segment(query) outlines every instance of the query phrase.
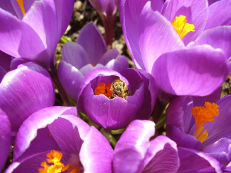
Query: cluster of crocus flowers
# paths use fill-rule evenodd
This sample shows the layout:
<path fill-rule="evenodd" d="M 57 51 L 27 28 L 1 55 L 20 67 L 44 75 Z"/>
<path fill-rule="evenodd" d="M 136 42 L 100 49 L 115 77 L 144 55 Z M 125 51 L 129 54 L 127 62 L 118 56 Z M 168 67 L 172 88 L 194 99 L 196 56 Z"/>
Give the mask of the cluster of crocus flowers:
<path fill-rule="evenodd" d="M 72 98 L 77 99 L 79 94 L 82 83 L 86 75 L 92 70 L 99 67 L 106 67 L 117 71 L 121 71 L 124 69 L 128 68 L 128 63 L 127 58 L 119 54 L 119 53 L 116 49 L 112 49 L 108 50 L 105 42 L 102 36 L 96 26 L 92 23 L 87 23 L 81 30 L 77 42 L 67 42 L 64 46 L 62 52 L 62 59 L 58 67 L 58 75 L 61 82 L 66 91 Z"/>
<path fill-rule="evenodd" d="M 42 173 L 197 173 L 218 173 L 231 171 L 231 95 L 220 98 L 221 93 L 220 88 L 230 73 L 231 41 L 230 11 L 231 7 L 231 0 L 138 0 L 89 0 L 100 14 L 104 23 L 106 32 L 105 41 L 96 25 L 92 22 L 85 25 L 80 31 L 76 42 L 68 42 L 63 45 L 62 52 L 62 58 L 56 61 L 54 55 L 55 49 L 69 22 L 74 4 L 74 0 L 10 0 L 0 3 L 0 62 L 0 171 L 7 173 L 25 173 L 29 172 Z M 119 7 L 121 23 L 125 40 L 136 68 L 129 68 L 128 59 L 110 46 L 112 39 L 112 27 L 116 15 L 117 7 Z"/>

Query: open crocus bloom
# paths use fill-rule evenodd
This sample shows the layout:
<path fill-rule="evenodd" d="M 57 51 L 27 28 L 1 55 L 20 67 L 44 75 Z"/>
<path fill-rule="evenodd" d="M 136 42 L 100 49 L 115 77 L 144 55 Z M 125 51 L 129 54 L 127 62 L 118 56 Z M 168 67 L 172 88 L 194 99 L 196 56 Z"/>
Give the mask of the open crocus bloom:
<path fill-rule="evenodd" d="M 113 153 L 113 151 L 109 143 L 101 133 L 93 127 L 91 127 L 83 121 L 77 117 L 77 111 L 75 107 L 49 107 L 33 113 L 23 124 L 20 128 L 16 138 L 14 154 L 14 161 L 5 172 L 8 173 L 15 173 L 36 172 L 43 173 L 66 172 L 77 173 L 81 172 L 88 173 L 111 173 L 112 168 L 111 164 Z"/>
<path fill-rule="evenodd" d="M 160 136 L 154 139 L 150 138 L 154 136 L 155 130 L 155 125 L 152 121 L 144 120 L 136 120 L 132 121 L 120 138 L 115 147 L 113 159 L 113 172 L 116 173 L 159 173 L 157 172 L 166 173 L 176 173 L 179 166 L 178 152 L 177 149 L 176 144 L 167 137 L 163 136 Z"/>
<path fill-rule="evenodd" d="M 223 13 L 223 6 L 228 9 L 230 6 L 230 0 L 218 1 L 212 4 L 211 8 L 216 5 L 213 9 L 220 12 L 216 18 L 210 17 L 207 23 L 210 9 L 208 6 L 207 0 L 191 0 L 187 1 L 181 0 L 171 0 L 167 1 L 163 4 L 163 0 L 141 0 L 134 4 L 132 0 L 120 0 L 120 16 L 124 35 L 127 46 L 131 53 L 134 62 L 137 68 L 141 68 L 152 74 L 156 80 L 159 87 L 168 93 L 176 95 L 203 95 L 193 92 L 184 92 L 188 90 L 188 85 L 197 85 L 200 80 L 206 82 L 203 78 L 204 74 L 200 69 L 205 69 L 209 66 L 210 70 L 206 72 L 212 80 L 215 70 L 219 71 L 219 68 L 210 68 L 211 63 L 217 61 L 214 59 L 220 59 L 226 70 L 222 78 L 226 77 L 228 69 L 224 64 L 227 63 L 227 60 L 230 56 L 231 30 L 230 26 L 222 26 L 230 24 L 230 13 Z M 205 49 L 202 51 L 197 50 L 199 45 L 203 49 Z M 197 37 L 204 32 L 205 28 L 207 29 L 203 36 Z M 214 25 L 205 26 L 210 22 L 210 20 Z M 189 64 L 197 64 L 196 68 Z M 185 81 L 186 76 L 191 79 Z M 168 87 L 166 87 L 166 83 L 170 83 Z M 206 64 L 200 63 L 202 60 Z M 224 18 L 219 15 L 223 14 Z M 180 54 L 180 58 L 176 58 Z M 217 58 L 213 57 L 217 54 Z M 180 76 L 175 75 L 176 72 Z M 217 53 L 220 51 L 219 56 Z"/>
<path fill-rule="evenodd" d="M 230 136 L 231 132 L 230 124 L 231 102 L 231 96 L 227 96 L 219 100 L 214 103 L 209 101 L 204 103 L 203 105 L 199 104 L 198 100 L 194 98 L 186 97 L 181 97 L 176 99 L 171 103 L 169 108 L 167 112 L 167 135 L 176 142 L 179 146 L 199 150 L 204 152 L 215 158 L 219 161 L 221 166 L 224 170 L 229 168 L 227 166 L 231 159 L 231 152 L 230 148 L 231 144 Z"/>
<path fill-rule="evenodd" d="M 0 46 L 0 50 L 16 58 L 22 58 L 31 60 L 42 63 L 48 67 L 53 63 L 53 59 L 56 46 L 59 40 L 65 31 L 67 27 L 72 14 L 73 7 L 74 1 L 72 0 L 11 0 L 7 1 L 3 0 L 0 4 L 0 40 L 2 44 Z"/>
<path fill-rule="evenodd" d="M 135 69 L 128 69 L 120 73 L 106 68 L 97 68 L 89 73 L 86 77 L 81 88 L 78 100 L 78 106 L 79 110 L 89 116 L 91 120 L 107 129 L 116 129 L 123 128 L 131 121 L 135 119 L 148 119 L 152 112 L 157 94 L 157 89 L 152 77 L 148 74 L 143 71 Z"/>
<path fill-rule="evenodd" d="M 22 123 L 29 115 L 38 110 L 45 107 L 52 106 L 54 103 L 54 90 L 52 82 L 50 77 L 48 73 L 45 69 L 38 65 L 30 62 L 25 64 L 19 65 L 17 69 L 10 71 L 6 73 L 0 84 L 0 106 L 2 109 L 8 116 L 12 126 L 12 131 L 16 132 L 19 127 Z"/>
<path fill-rule="evenodd" d="M 66 43 L 63 48 L 62 55 L 62 59 L 60 63 L 58 68 L 58 72 L 59 78 L 66 91 L 69 95 L 75 99 L 77 99 L 80 89 L 82 83 L 86 74 L 92 70 L 99 67 L 107 67 L 117 71 L 121 71 L 124 69 L 128 68 L 128 63 L 126 57 L 120 55 L 116 49 L 107 50 L 106 44 L 100 32 L 97 28 L 93 23 L 89 23 L 82 28 L 78 37 L 77 43 L 71 42 Z"/>
<path fill-rule="evenodd" d="M 135 120 L 130 123 L 128 127 L 122 135 L 117 143 L 115 147 L 113 159 L 113 169 L 114 173 L 154 173 L 161 172 L 165 173 L 169 172 L 170 173 L 176 173 L 179 166 L 179 161 L 177 148 L 175 143 L 165 136 L 160 136 L 154 139 L 150 140 L 150 138 L 154 136 L 155 130 L 155 125 L 152 121 L 144 120 Z"/>
<path fill-rule="evenodd" d="M 0 160 L 0 172 L 3 168 L 5 163 L 10 149 L 11 139 L 11 130 L 10 121 L 9 121 L 7 116 L 0 108 L 0 151 L 1 155 Z"/>
<path fill-rule="evenodd" d="M 152 121 L 142 120 L 136 120 L 131 122 L 127 129 L 122 135 L 117 143 L 115 147 L 113 159 L 113 172 L 116 173 L 180 173 L 184 173 L 188 172 L 193 173 L 201 172 L 208 173 L 221 173 L 220 169 L 219 164 L 215 159 L 201 152 L 196 152 L 192 150 L 185 148 L 177 148 L 175 143 L 166 136 L 159 136 L 153 139 L 154 134 L 155 130 L 155 126 Z"/>

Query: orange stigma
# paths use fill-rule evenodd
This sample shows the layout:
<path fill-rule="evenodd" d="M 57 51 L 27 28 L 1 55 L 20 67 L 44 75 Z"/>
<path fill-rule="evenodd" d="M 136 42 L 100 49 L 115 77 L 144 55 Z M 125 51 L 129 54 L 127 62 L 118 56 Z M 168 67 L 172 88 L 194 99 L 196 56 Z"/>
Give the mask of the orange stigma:
<path fill-rule="evenodd" d="M 16 0 L 22 12 L 23 16 L 25 15 L 25 10 L 23 2 L 23 0 Z"/>
<path fill-rule="evenodd" d="M 94 93 L 95 95 L 99 95 L 102 94 L 109 98 L 113 97 L 112 96 L 111 86 L 112 84 L 111 83 L 107 83 L 107 84 L 103 82 L 100 82 L 96 88 L 95 87 Z"/>
<path fill-rule="evenodd" d="M 192 108 L 192 114 L 194 117 L 196 125 L 196 130 L 194 134 L 195 137 L 203 143 L 204 141 L 208 136 L 208 132 L 205 130 L 204 129 L 203 125 L 208 122 L 210 121 L 214 121 L 215 120 L 215 116 L 218 116 L 219 114 L 219 106 L 217 104 L 209 102 L 205 102 L 204 106 L 197 106 Z"/>
<path fill-rule="evenodd" d="M 76 165 L 70 164 L 69 164 L 65 166 L 61 161 L 63 155 L 62 154 L 62 153 L 55 150 L 51 150 L 51 152 L 46 155 L 47 157 L 46 162 L 42 162 L 40 166 L 44 168 L 39 168 L 39 173 L 62 173 L 66 171 L 70 171 L 67 173 L 78 173 L 78 167 Z"/>
<path fill-rule="evenodd" d="M 193 31 L 194 33 L 195 29 L 194 31 L 195 26 L 192 24 L 187 23 L 186 16 L 182 15 L 178 16 L 176 16 L 174 20 L 171 23 L 178 35 L 179 35 L 181 39 L 190 32 Z"/>

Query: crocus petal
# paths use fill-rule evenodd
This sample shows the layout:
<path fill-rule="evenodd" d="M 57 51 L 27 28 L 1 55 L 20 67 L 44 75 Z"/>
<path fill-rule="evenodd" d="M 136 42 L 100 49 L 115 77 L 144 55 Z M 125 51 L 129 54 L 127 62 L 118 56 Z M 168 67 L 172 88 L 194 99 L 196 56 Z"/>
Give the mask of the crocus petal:
<path fill-rule="evenodd" d="M 121 72 L 127 69 L 129 66 L 127 57 L 119 55 L 116 59 L 113 59 L 108 62 L 105 66 L 106 67 L 112 69 L 116 71 Z"/>
<path fill-rule="evenodd" d="M 113 59 L 117 58 L 119 56 L 119 52 L 115 49 L 111 49 L 107 51 L 101 58 L 98 63 L 105 65 L 108 64 L 106 63 Z"/>
<path fill-rule="evenodd" d="M 182 48 L 184 46 L 182 41 L 173 28 L 170 23 L 170 22 L 165 19 L 160 13 L 156 12 L 153 11 L 150 6 L 151 6 L 150 2 L 147 2 L 143 10 L 139 19 L 140 20 L 139 37 L 139 46 L 142 59 L 145 69 L 147 72 L 151 73 L 152 67 L 153 65 L 160 55 L 164 53 Z M 136 59 L 138 58 L 134 57 L 132 58 Z"/>
<path fill-rule="evenodd" d="M 218 27 L 207 30 L 202 34 L 201 34 L 195 42 L 195 45 L 198 45 L 207 44 L 213 47 L 213 48 L 217 48 L 221 49 L 224 53 L 226 58 L 228 59 L 231 55 L 231 26 L 222 26 Z"/>
<path fill-rule="evenodd" d="M 47 151 L 39 153 L 38 153 L 26 158 L 22 160 L 13 162 L 7 169 L 5 172 L 6 173 L 17 173 L 34 172 L 38 172 L 38 169 L 42 166 L 40 166 L 42 162 L 44 162 L 46 158 L 46 154 L 50 152 L 51 151 Z"/>
<path fill-rule="evenodd" d="M 84 50 L 82 46 L 77 43 L 71 42 L 66 42 L 68 43 L 64 44 L 62 51 L 62 60 L 70 64 L 78 69 L 79 69 L 85 65 L 89 63 L 91 63 L 88 56 L 86 51 Z"/>
<path fill-rule="evenodd" d="M 80 151 L 80 160 L 84 168 L 84 173 L 111 173 L 112 171 L 112 164 L 113 150 L 106 138 L 97 130 L 93 127 L 91 127 L 88 134 L 85 139 Z"/>
<path fill-rule="evenodd" d="M 227 138 L 222 138 L 220 139 L 214 143 L 205 147 L 202 151 L 207 153 L 218 160 L 223 168 L 228 164 L 231 159 L 231 140 Z"/>
<path fill-rule="evenodd" d="M 48 128 L 52 136 L 61 150 L 62 151 L 69 153 L 74 153 L 78 154 L 83 141 L 81 139 L 77 128 L 73 127 L 72 123 L 69 121 L 62 118 L 57 118 L 52 124 L 48 125 Z"/>
<path fill-rule="evenodd" d="M 210 5 L 215 2 L 220 0 L 208 0 L 208 4 Z"/>
<path fill-rule="evenodd" d="M 219 88 L 216 90 L 211 94 L 207 96 L 201 97 L 195 97 L 191 98 L 193 99 L 193 105 L 196 106 L 200 106 L 204 105 L 205 102 L 216 102 L 220 99 L 221 95 L 221 88 Z"/>
<path fill-rule="evenodd" d="M 113 172 L 118 173 L 136 173 L 138 170 L 140 165 L 143 161 L 145 157 L 145 155 L 149 147 L 149 142 L 150 138 L 154 135 L 155 129 L 155 125 L 152 121 L 140 120 L 136 120 L 132 122 L 131 122 L 127 129 L 126 130 L 122 135 L 117 143 L 114 151 L 113 164 Z"/>
<path fill-rule="evenodd" d="M 227 96 L 218 101 L 217 103 L 219 107 L 219 116 L 215 117 L 215 121 L 206 123 L 205 125 L 205 129 L 206 129 L 209 135 L 207 139 L 204 141 L 203 145 L 206 146 L 217 141 L 218 140 L 223 137 L 227 137 L 230 138 L 231 136 L 230 134 L 231 130 L 230 123 L 231 106 L 230 108 L 231 100 L 231 95 Z"/>
<path fill-rule="evenodd" d="M 206 29 L 207 29 L 222 25 L 231 25 L 231 16 L 230 12 L 231 2 L 230 0 L 220 0 L 216 2 L 209 6 L 209 15 L 208 20 L 206 25 Z M 220 12 L 221 11 L 223 12 Z"/>
<path fill-rule="evenodd" d="M 18 65 L 23 64 L 29 62 L 30 62 L 30 60 L 22 58 L 13 58 L 10 65 L 10 69 L 13 70 L 17 69 Z"/>
<path fill-rule="evenodd" d="M 17 135 L 15 145 L 14 155 L 14 159 L 18 159 L 20 156 L 20 159 L 24 158 L 33 154 L 41 152 L 48 150 L 57 149 L 61 148 L 68 151 L 72 150 L 76 151 L 79 150 L 79 146 L 76 145 L 80 143 L 79 142 L 78 137 L 71 138 L 68 134 L 65 138 L 64 132 L 60 131 L 60 123 L 61 119 L 64 123 L 62 127 L 69 125 L 68 130 L 69 133 L 71 128 L 73 130 L 70 134 L 78 135 L 75 130 L 75 126 L 78 130 L 81 139 L 85 139 L 84 138 L 88 132 L 89 126 L 80 119 L 76 117 L 77 111 L 75 107 L 59 107 L 50 107 L 42 109 L 34 113 L 26 120 L 20 128 Z M 59 134 L 53 129 L 59 130 Z M 73 143 L 73 146 L 69 145 Z"/>
<path fill-rule="evenodd" d="M 84 79 L 84 77 L 82 73 L 76 68 L 70 64 L 62 60 L 60 61 L 58 68 L 58 73 L 59 79 L 66 92 L 73 98 L 76 100 L 77 99 L 81 88 L 80 88 L 82 83 Z"/>
<path fill-rule="evenodd" d="M 50 56 L 53 57 L 57 42 L 58 42 L 62 35 L 65 31 L 65 29 L 67 26 L 71 16 L 73 8 L 73 0 L 45 0 L 41 1 L 35 1 L 32 8 L 31 9 L 23 19 L 23 22 L 27 23 L 30 27 L 34 29 L 39 36 L 46 48 Z"/>
<path fill-rule="evenodd" d="M 202 152 L 199 152 L 195 150 L 184 148 L 179 147 L 178 150 L 179 155 L 180 159 L 180 167 L 178 171 L 178 173 L 187 173 L 191 172 L 196 173 L 202 173 L 200 172 L 207 173 L 222 173 L 219 163 L 217 160 L 210 156 L 209 156 Z"/>
<path fill-rule="evenodd" d="M 143 68 L 144 70 L 144 65 L 142 61 L 141 56 L 139 45 L 139 38 L 140 36 L 139 29 L 141 25 L 140 24 L 141 21 L 139 20 L 141 12 L 144 7 L 144 6 L 147 1 L 145 0 L 136 0 L 136 2 L 135 4 L 133 0 L 120 0 L 120 19 L 122 27 L 125 40 L 128 48 L 132 56 L 134 62 L 137 68 Z M 151 3 L 155 4 L 156 1 L 157 3 L 157 0 L 156 0 Z"/>
<path fill-rule="evenodd" d="M 192 125 L 192 121 L 193 117 L 187 115 L 191 113 L 192 106 L 193 107 L 192 103 L 192 99 L 189 97 L 177 97 L 176 99 L 172 100 L 167 110 L 166 117 L 166 124 L 168 125 L 172 125 L 177 127 L 181 130 L 187 132 L 189 131 Z"/>
<path fill-rule="evenodd" d="M 179 161 L 177 148 L 176 143 L 175 143 L 171 140 L 165 136 L 159 136 L 150 142 L 150 146 L 146 154 L 145 165 L 144 170 L 141 172 L 144 173 L 160 173 L 158 172 L 165 173 L 175 173 L 178 169 L 179 165 Z"/>
<path fill-rule="evenodd" d="M 98 64 L 95 66 L 92 64 L 88 64 L 84 66 L 80 69 L 80 71 L 83 75 L 84 76 L 85 76 L 91 71 L 97 68 L 104 67 L 102 64 Z"/>
<path fill-rule="evenodd" d="M 197 48 L 184 49 L 164 54 L 160 56 L 154 65 L 152 70 L 152 74 L 156 80 L 158 86 L 163 90 L 168 93 L 176 95 L 186 95 L 203 96 L 208 95 L 215 91 L 224 81 L 228 73 L 228 66 L 226 62 L 226 59 L 221 51 L 213 49 L 206 46 L 196 47 Z"/>
<path fill-rule="evenodd" d="M 0 26 L 1 24 L 0 30 L 0 34 L 1 42 L 5 44 L 0 44 L 0 50 L 14 57 L 26 57 L 32 59 L 37 55 L 44 51 L 45 48 L 39 37 L 32 28 L 31 28 L 26 24 L 17 19 L 16 17 L 7 12 L 2 9 L 0 9 Z M 30 41 L 33 40 L 33 42 Z"/>
<path fill-rule="evenodd" d="M 168 125 L 167 128 L 167 136 L 176 142 L 178 146 L 183 147 L 184 147 L 200 150 L 202 147 L 201 142 L 196 139 L 195 137 L 190 134 L 188 134 L 177 127 L 176 126 Z"/>
<path fill-rule="evenodd" d="M 9 4 L 11 4 L 14 10 L 14 13 L 10 12 L 19 18 L 20 19 L 22 19 L 24 17 L 21 9 L 17 1 L 15 0 L 9 0 L 8 3 Z M 23 0 L 23 3 L 24 9 L 26 13 L 25 15 L 27 15 L 27 12 L 31 9 L 32 5 L 33 4 L 35 0 Z"/>
<path fill-rule="evenodd" d="M 132 69 L 125 70 L 120 73 L 127 78 L 130 83 L 131 91 L 132 89 L 132 85 L 133 87 L 141 83 L 145 83 L 144 88 L 143 98 L 144 97 L 141 107 L 143 109 L 140 109 L 137 113 L 137 119 L 148 119 L 153 111 L 154 106 L 158 92 L 158 91 L 154 78 L 148 73 L 142 70 Z M 134 76 L 138 76 L 135 79 L 134 81 Z M 134 87 L 133 89 L 135 89 Z"/>
<path fill-rule="evenodd" d="M 15 13 L 14 7 L 12 3 L 8 1 L 2 1 L 0 4 L 0 8 L 1 8 L 11 13 L 12 15 L 17 16 L 16 11 Z M 11 1 L 13 0 L 9 0 Z"/>
<path fill-rule="evenodd" d="M 21 65 L 15 70 L 8 72 L 4 77 L 0 85 L 0 106 L 9 117 L 12 124 L 12 131 L 16 131 L 24 120 L 32 113 L 40 109 L 48 106 L 52 106 L 54 103 L 54 90 L 52 82 L 47 71 L 40 66 L 36 64 L 30 63 L 29 64 Z"/>
<path fill-rule="evenodd" d="M 170 22 L 173 21 L 176 16 L 182 15 L 186 16 L 187 22 L 188 23 L 193 24 L 195 27 L 195 31 L 193 32 L 189 32 L 183 39 L 183 40 L 186 44 L 193 40 L 201 33 L 202 33 L 205 27 L 208 16 L 208 5 L 207 0 L 186 0 L 188 1 L 180 0 L 170 0 L 165 2 L 164 7 L 162 11 L 162 13 Z"/>
<path fill-rule="evenodd" d="M 90 22 L 81 29 L 77 42 L 83 47 L 88 54 L 90 59 L 90 62 L 94 65 L 96 65 L 97 64 L 99 60 L 107 50 L 106 44 L 100 32 L 95 25 L 91 22 Z"/>
<path fill-rule="evenodd" d="M 4 166 L 6 160 L 10 149 L 11 139 L 11 126 L 7 116 L 0 108 L 0 123 L 1 121 L 0 126 L 0 151 L 1 155 L 0 160 L 0 172 Z"/>

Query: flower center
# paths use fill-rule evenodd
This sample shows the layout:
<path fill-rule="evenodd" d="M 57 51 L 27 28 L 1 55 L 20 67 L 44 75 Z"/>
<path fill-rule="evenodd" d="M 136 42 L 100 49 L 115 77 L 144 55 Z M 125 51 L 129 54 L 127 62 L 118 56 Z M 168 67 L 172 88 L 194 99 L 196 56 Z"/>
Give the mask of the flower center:
<path fill-rule="evenodd" d="M 206 138 L 208 137 L 208 132 L 204 129 L 203 125 L 207 122 L 216 120 L 214 119 L 216 118 L 214 117 L 219 115 L 219 106 L 217 104 L 209 102 L 205 102 L 204 106 L 197 106 L 192 108 L 192 115 L 194 116 L 196 125 L 196 130 L 194 134 L 195 137 L 203 143 Z"/>
<path fill-rule="evenodd" d="M 194 33 L 195 29 L 194 31 L 195 26 L 192 24 L 187 23 L 186 16 L 182 15 L 178 16 L 176 16 L 174 20 L 171 23 L 173 26 L 175 30 L 180 37 L 181 39 L 190 32 L 193 31 Z"/>
<path fill-rule="evenodd" d="M 111 83 L 108 83 L 100 82 L 97 86 L 94 91 L 94 94 L 97 95 L 103 94 L 104 95 L 110 99 L 112 99 L 116 97 L 120 97 L 125 99 L 126 101 L 126 98 L 129 94 L 128 90 L 128 86 L 127 85 L 124 81 L 118 79 Z"/>
<path fill-rule="evenodd" d="M 25 10 L 23 2 L 23 0 L 16 0 L 22 12 L 23 16 L 25 15 Z"/>
<path fill-rule="evenodd" d="M 46 155 L 47 157 L 46 161 L 41 163 L 41 167 L 43 167 L 44 168 L 39 168 L 39 173 L 61 173 L 65 171 L 69 171 L 69 173 L 78 173 L 78 169 L 79 170 L 77 165 L 69 164 L 68 164 L 65 166 L 61 161 L 62 157 L 62 153 L 55 150 L 51 150 L 51 152 Z"/>

